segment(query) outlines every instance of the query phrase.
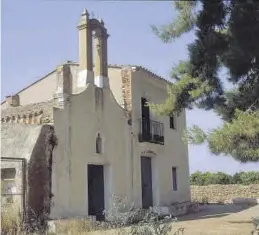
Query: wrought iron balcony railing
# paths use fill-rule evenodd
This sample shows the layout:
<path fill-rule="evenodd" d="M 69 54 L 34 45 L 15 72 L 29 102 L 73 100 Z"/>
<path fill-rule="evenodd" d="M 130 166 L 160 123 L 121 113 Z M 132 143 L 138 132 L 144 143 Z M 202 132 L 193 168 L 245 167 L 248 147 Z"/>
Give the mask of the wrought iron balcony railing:
<path fill-rule="evenodd" d="M 148 119 L 141 118 L 143 119 L 140 119 L 139 138 L 139 141 L 142 142 L 147 142 L 159 144 L 164 144 L 164 127 L 163 123 L 162 123 Z"/>

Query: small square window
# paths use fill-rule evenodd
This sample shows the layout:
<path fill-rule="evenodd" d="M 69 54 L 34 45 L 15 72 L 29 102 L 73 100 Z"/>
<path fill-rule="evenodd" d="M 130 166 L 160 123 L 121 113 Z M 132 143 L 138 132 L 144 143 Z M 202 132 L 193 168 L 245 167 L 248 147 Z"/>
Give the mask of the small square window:
<path fill-rule="evenodd" d="M 16 174 L 16 169 L 14 168 L 2 168 L 1 171 L 1 179 L 3 180 L 7 180 L 14 179 Z"/>

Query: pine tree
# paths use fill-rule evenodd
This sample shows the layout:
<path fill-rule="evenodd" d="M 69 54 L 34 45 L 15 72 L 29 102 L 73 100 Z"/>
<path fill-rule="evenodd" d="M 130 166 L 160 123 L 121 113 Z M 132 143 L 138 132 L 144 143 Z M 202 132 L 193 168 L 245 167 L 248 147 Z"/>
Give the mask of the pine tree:
<path fill-rule="evenodd" d="M 259 2 L 254 0 L 240 1 L 233 0 L 229 1 L 217 0 L 212 1 L 201 0 L 197 1 L 175 1 L 174 5 L 178 14 L 172 23 L 159 27 L 152 26 L 154 31 L 163 42 L 168 43 L 181 37 L 184 33 L 195 30 L 195 41 L 188 46 L 189 56 L 188 61 L 181 61 L 172 71 L 171 76 L 174 81 L 168 88 L 168 97 L 163 104 L 150 104 L 151 108 L 160 115 L 171 115 L 179 112 L 184 108 L 192 109 L 194 107 L 215 111 L 224 121 L 223 126 L 212 130 L 206 133 L 196 126 L 185 132 L 185 139 L 191 143 L 198 144 L 208 141 L 209 147 L 212 153 L 229 155 L 241 162 L 259 161 Z M 235 87 L 231 90 L 224 90 L 222 83 L 223 79 L 227 79 Z M 219 77 L 219 71 L 223 66 L 228 72 L 227 78 Z"/>

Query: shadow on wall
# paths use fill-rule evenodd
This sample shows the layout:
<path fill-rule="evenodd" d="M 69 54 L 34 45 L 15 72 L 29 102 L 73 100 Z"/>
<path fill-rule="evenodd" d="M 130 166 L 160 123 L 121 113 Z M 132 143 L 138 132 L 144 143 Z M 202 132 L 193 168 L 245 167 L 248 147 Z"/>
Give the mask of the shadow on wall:
<path fill-rule="evenodd" d="M 235 213 L 240 212 L 249 208 L 253 206 L 249 205 L 244 205 L 224 204 L 208 204 L 210 205 L 206 205 L 200 206 L 200 211 L 196 213 L 186 215 L 178 218 L 179 221 L 186 221 L 199 219 L 216 218 L 222 217 Z"/>
<path fill-rule="evenodd" d="M 50 213 L 51 197 L 52 197 L 51 190 L 51 183 L 52 161 L 52 156 L 53 150 L 57 142 L 54 132 L 54 127 L 49 125 L 44 125 L 42 128 L 32 152 L 30 160 L 28 163 L 28 168 L 27 183 L 28 187 L 27 192 L 26 214 L 27 222 L 32 221 L 34 218 L 43 222 Z"/>

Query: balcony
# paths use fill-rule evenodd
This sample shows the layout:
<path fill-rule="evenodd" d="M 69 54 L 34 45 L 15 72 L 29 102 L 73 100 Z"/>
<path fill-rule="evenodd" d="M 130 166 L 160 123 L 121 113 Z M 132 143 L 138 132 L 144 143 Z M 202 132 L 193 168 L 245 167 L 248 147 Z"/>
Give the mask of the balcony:
<path fill-rule="evenodd" d="M 163 123 L 143 118 L 139 120 L 140 124 L 139 133 L 139 142 L 146 142 L 158 144 L 164 144 L 164 127 Z"/>

